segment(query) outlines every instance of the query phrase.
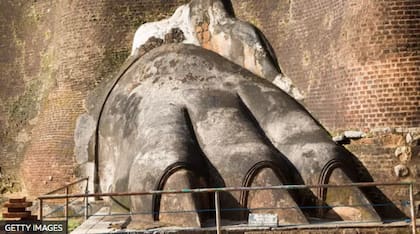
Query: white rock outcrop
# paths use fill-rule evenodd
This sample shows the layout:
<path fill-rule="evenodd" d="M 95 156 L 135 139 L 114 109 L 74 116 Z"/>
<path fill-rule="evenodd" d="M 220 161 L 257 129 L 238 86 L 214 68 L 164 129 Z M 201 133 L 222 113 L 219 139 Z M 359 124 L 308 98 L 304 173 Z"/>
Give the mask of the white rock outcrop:
<path fill-rule="evenodd" d="M 259 30 L 250 24 L 239 20 L 231 16 L 224 7 L 222 1 L 218 0 L 208 0 L 204 1 L 194 0 L 190 3 L 179 7 L 171 17 L 157 22 L 152 22 L 141 25 L 136 32 L 134 37 L 132 49 L 132 55 L 152 37 L 162 39 L 174 28 L 180 29 L 183 32 L 185 40 L 181 43 L 198 45 L 212 51 L 249 70 L 255 74 L 272 82 L 278 87 L 293 97 L 298 100 L 303 100 L 304 97 L 301 91 L 295 86 L 290 78 L 282 74 L 275 55 L 268 42 Z"/>

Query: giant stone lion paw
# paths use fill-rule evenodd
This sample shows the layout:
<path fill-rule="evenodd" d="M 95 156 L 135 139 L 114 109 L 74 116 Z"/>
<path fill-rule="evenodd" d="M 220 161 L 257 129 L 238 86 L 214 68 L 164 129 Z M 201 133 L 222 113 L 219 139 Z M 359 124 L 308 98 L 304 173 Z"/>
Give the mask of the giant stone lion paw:
<path fill-rule="evenodd" d="M 342 166 L 351 164 L 348 151 L 333 142 L 328 134 L 301 105 L 278 87 L 215 53 L 194 45 L 168 44 L 152 50 L 134 62 L 124 72 L 115 84 L 104 106 L 100 121 L 98 139 L 98 158 L 100 183 L 102 191 L 127 192 L 191 188 L 199 188 L 267 186 L 286 184 L 313 184 L 333 182 L 351 182 L 352 172 Z M 221 195 L 222 217 L 228 220 L 244 221 L 249 212 L 257 212 L 262 208 L 260 212 L 277 214 L 282 223 L 307 223 L 307 213 L 297 206 L 307 203 L 314 204 L 331 200 L 326 191 L 308 190 L 302 191 L 270 190 L 247 192 L 226 192 Z M 171 194 L 148 196 L 132 196 L 128 199 L 114 199 L 116 203 L 128 209 L 134 214 L 143 214 L 140 219 L 191 226 L 202 226 L 213 217 L 213 213 L 199 211 L 214 208 L 213 194 Z M 367 202 L 365 196 L 356 188 L 350 190 L 355 196 L 353 200 Z M 378 218 L 372 207 L 365 207 L 360 213 L 365 216 Z M 343 201 L 349 198 L 341 198 L 335 194 L 333 202 Z M 194 212 L 171 213 L 171 211 L 190 210 Z M 290 207 L 286 209 L 274 209 L 279 207 Z"/>

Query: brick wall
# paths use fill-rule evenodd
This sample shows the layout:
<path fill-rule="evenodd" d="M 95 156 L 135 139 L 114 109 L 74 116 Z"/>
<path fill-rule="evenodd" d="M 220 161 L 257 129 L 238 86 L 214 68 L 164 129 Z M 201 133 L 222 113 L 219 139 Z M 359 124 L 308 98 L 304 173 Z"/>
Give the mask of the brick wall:
<path fill-rule="evenodd" d="M 352 142 L 346 147 L 357 156 L 361 166 L 367 168 L 374 181 L 415 181 L 419 179 L 419 141 L 406 142 L 407 134 L 420 139 L 420 0 L 374 0 L 370 1 L 350 0 L 272 1 L 232 0 L 236 16 L 254 24 L 262 30 L 274 48 L 283 72 L 306 94 L 305 104 L 308 109 L 331 132 L 335 134 L 347 129 L 362 130 L 367 133 L 367 138 Z M 407 200 L 407 189 L 400 187 L 380 188 L 393 201 Z M 395 153 L 402 147 L 410 148 L 410 156 L 408 160 L 398 158 Z M 397 176 L 394 168 L 399 165 L 407 169 L 409 174 L 402 176 Z M 420 188 L 415 188 L 416 193 Z"/>
<path fill-rule="evenodd" d="M 306 95 L 306 106 L 327 127 L 332 130 L 352 128 L 367 129 L 382 127 L 416 127 L 420 125 L 420 50 L 420 0 L 379 0 L 369 1 L 349 0 L 277 1 L 263 0 L 258 2 L 250 0 L 233 0 L 236 15 L 259 26 L 273 45 L 284 73 L 289 76 Z"/>
<path fill-rule="evenodd" d="M 20 163 L 14 159 L 14 155 L 8 152 L 6 146 L 15 136 L 7 132 L 6 128 L 13 123 L 8 124 L 8 118 L 7 113 L 11 112 L 12 107 L 7 107 L 3 104 L 10 101 L 23 92 L 24 86 L 23 78 L 21 72 L 13 72 L 19 69 L 18 65 L 13 62 L 17 57 L 21 58 L 21 49 L 17 44 L 16 40 L 20 39 L 17 34 L 14 38 L 8 37 L 0 36 L 0 63 L 0 139 L 0 173 L 1 177 L 10 176 L 17 173 L 12 169 L 15 165 Z M 21 13 L 18 9 L 17 2 L 10 2 L 0 1 L 0 8 L 15 13 L 8 15 L 0 13 L 0 33 L 8 35 L 14 35 L 15 29 L 12 24 L 21 19 Z M 0 188 L 7 192 L 8 188 L 11 184 L 1 179 Z M 15 144 L 11 147 L 17 147 Z M 8 170 L 4 169 L 6 168 L 11 168 Z M 15 178 L 11 178 L 10 179 L 15 180 Z"/>
<path fill-rule="evenodd" d="M 361 177 L 365 179 L 373 178 L 376 182 L 402 182 L 419 181 L 420 171 L 419 164 L 420 166 L 420 129 L 408 132 L 403 129 L 398 129 L 391 131 L 383 131 L 371 132 L 364 138 L 359 140 L 353 141 L 346 147 L 357 156 L 360 165 L 368 169 L 368 174 L 361 172 L 364 170 L 359 170 Z M 379 188 L 385 195 L 398 205 L 402 201 L 407 201 L 409 195 L 407 186 L 384 186 Z M 414 192 L 420 195 L 420 186 L 415 184 Z M 409 214 L 409 206 L 401 206 L 408 216 Z M 404 170 L 397 174 L 399 168 Z"/>
<path fill-rule="evenodd" d="M 36 195 L 46 192 L 73 180 L 75 168 L 73 155 L 74 141 L 73 137 L 76 117 L 84 111 L 83 102 L 87 94 L 91 90 L 103 79 L 119 68 L 131 49 L 131 42 L 135 31 L 140 24 L 164 18 L 172 14 L 176 7 L 188 0 L 172 0 L 164 1 L 156 0 L 140 1 L 82 0 L 64 1 L 42 0 L 40 1 L 2 1 L 0 20 L 4 21 L 0 29 L 5 36 L 0 39 L 8 47 L 0 47 L 2 53 L 9 55 L 8 60 L 2 59 L 0 67 L 2 73 L 0 83 L 2 101 L 0 105 L 0 145 L 1 149 L 0 164 L 2 171 L 14 178 L 21 177 L 29 194 Z"/>
<path fill-rule="evenodd" d="M 48 45 L 51 41 L 51 37 L 47 30 L 50 24 L 46 16 L 42 24 L 40 22 L 48 8 L 47 6 L 48 2 L 44 2 L 44 10 L 36 10 L 30 6 L 28 1 L 18 1 L 0 1 L 0 52 L 1 56 L 0 61 L 0 193 L 11 192 L 15 192 L 21 190 L 20 175 L 19 170 L 23 159 L 23 155 L 30 140 L 31 131 L 36 122 L 36 118 L 39 108 L 39 101 L 44 95 L 45 87 L 43 79 L 48 77 L 49 69 L 45 62 L 48 61 Z"/>

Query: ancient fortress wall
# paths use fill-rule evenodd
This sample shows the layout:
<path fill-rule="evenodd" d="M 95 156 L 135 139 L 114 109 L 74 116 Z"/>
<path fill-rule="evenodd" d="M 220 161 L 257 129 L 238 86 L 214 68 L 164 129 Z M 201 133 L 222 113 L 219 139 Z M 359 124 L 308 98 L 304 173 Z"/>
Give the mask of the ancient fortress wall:
<path fill-rule="evenodd" d="M 356 153 L 375 178 L 382 179 L 386 176 L 396 180 L 393 169 L 398 163 L 409 166 L 411 178 L 416 178 L 415 159 L 403 162 L 393 154 L 398 147 L 409 146 L 413 155 L 418 147 L 406 142 L 407 133 L 420 126 L 420 61 L 419 48 L 420 2 L 416 0 L 313 0 L 309 1 L 289 0 L 233 0 L 232 4 L 238 17 L 254 24 L 262 30 L 274 48 L 283 72 L 292 79 L 305 95 L 305 106 L 333 133 L 349 129 L 360 129 L 372 134 L 363 140 L 353 144 L 348 147 Z M 129 53 L 135 29 L 142 23 L 167 17 L 179 5 L 189 0 L 130 0 L 122 1 L 102 0 L 24 1 L 6 0 L 0 2 L 0 74 L 0 148 L 1 186 L 9 190 L 18 190 L 23 186 L 32 195 L 40 194 L 75 178 L 74 141 L 74 129 L 77 116 L 84 111 L 84 100 L 87 93 L 119 67 Z M 377 134 L 377 128 L 387 130 Z"/>
<path fill-rule="evenodd" d="M 0 19 L 0 46 L 1 59 L 0 64 L 0 151 L 0 164 L 2 175 L 1 184 L 8 190 L 18 190 L 24 186 L 30 194 L 36 195 L 50 190 L 74 179 L 75 164 L 73 155 L 74 143 L 74 129 L 77 116 L 84 111 L 83 101 L 88 93 L 104 78 L 117 69 L 128 56 L 131 49 L 131 42 L 135 31 L 140 24 L 165 18 L 172 14 L 178 5 L 187 2 L 186 0 L 110 1 L 86 0 L 50 1 L 46 0 L 36 1 L 7 1 L 0 1 L 1 14 Z"/>
<path fill-rule="evenodd" d="M 420 70 L 420 39 L 420 2 L 416 0 L 384 0 L 364 1 L 354 0 L 272 1 L 234 0 L 233 4 L 238 17 L 251 22 L 258 26 L 265 34 L 274 47 L 281 66 L 284 73 L 293 79 L 306 95 L 306 104 L 310 111 L 327 127 L 332 130 L 354 128 L 359 129 L 389 127 L 420 127 Z"/>
<path fill-rule="evenodd" d="M 419 142 L 420 124 L 420 0 L 375 0 L 371 1 L 349 0 L 274 1 L 232 0 L 237 17 L 251 22 L 258 26 L 268 38 L 274 48 L 283 72 L 293 80 L 306 96 L 305 105 L 333 135 L 337 134 L 345 130 L 363 130 L 367 136 L 361 140 L 353 141 L 346 147 L 354 153 L 376 181 L 404 181 L 417 180 L 420 173 Z M 392 199 L 406 199 L 406 189 L 390 188 L 381 189 Z"/>

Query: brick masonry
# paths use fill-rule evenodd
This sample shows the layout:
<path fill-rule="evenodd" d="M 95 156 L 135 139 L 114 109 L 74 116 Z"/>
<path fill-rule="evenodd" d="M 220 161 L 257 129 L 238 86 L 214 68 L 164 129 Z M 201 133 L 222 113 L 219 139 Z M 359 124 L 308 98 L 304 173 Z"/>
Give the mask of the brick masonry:
<path fill-rule="evenodd" d="M 420 50 L 420 0 L 384 0 L 366 1 L 352 0 L 276 1 L 264 0 L 260 1 L 244 0 L 232 0 L 237 17 L 253 23 L 262 30 L 274 47 L 283 72 L 292 79 L 305 94 L 307 107 L 325 126 L 332 130 L 352 128 L 367 129 L 382 127 L 420 127 Z"/>
<path fill-rule="evenodd" d="M 408 133 L 418 139 L 420 132 L 420 0 L 386 0 L 364 1 L 354 0 L 272 1 L 232 0 L 233 6 L 237 17 L 252 23 L 261 29 L 271 43 L 276 53 L 282 70 L 305 94 L 305 107 L 334 135 L 346 130 L 360 130 L 366 132 L 368 137 L 351 143 L 346 147 L 357 156 L 360 165 L 366 167 L 375 181 L 417 181 L 419 177 L 419 141 L 405 142 Z M 406 188 L 389 187 L 380 189 L 394 201 L 407 200 L 408 193 Z M 402 147 L 410 148 L 410 160 L 401 160 L 394 154 Z M 394 169 L 398 164 L 408 169 L 408 175 L 397 177 Z M 420 188 L 415 188 L 416 193 Z"/>
<path fill-rule="evenodd" d="M 48 191 L 74 179 L 75 166 L 73 155 L 74 142 L 73 137 L 76 117 L 84 111 L 83 101 L 88 93 L 103 79 L 119 68 L 131 49 L 131 41 L 138 26 L 145 22 L 158 20 L 171 15 L 177 6 L 188 1 L 184 0 L 172 0 L 164 1 L 156 0 L 140 1 L 132 0 L 124 1 L 92 0 L 60 1 L 45 0 L 37 1 L 7 1 L 1 1 L 0 30 L 4 36 L 0 37 L 0 51 L 3 56 L 0 61 L 0 99 L 0 148 L 1 152 L 0 163 L 2 176 L 1 183 L 9 181 L 4 192 L 19 190 L 23 181 L 28 194 L 37 195 Z"/>
<path fill-rule="evenodd" d="M 398 135 L 404 139 L 409 130 L 395 132 L 397 128 L 412 129 L 420 126 L 420 58 L 419 51 L 420 23 L 420 0 L 381 0 L 369 1 L 349 0 L 273 1 L 233 0 L 232 4 L 238 17 L 254 24 L 262 30 L 274 48 L 283 71 L 306 95 L 305 105 L 333 134 L 346 129 L 359 129 L 368 132 L 370 140 L 353 142 L 349 147 L 369 170 L 376 180 L 404 180 L 417 178 L 414 161 L 401 162 L 394 155 L 400 144 L 385 146 L 381 140 L 383 136 Z M 144 0 L 113 1 L 109 0 L 67 0 L 63 1 L 43 0 L 38 1 L 6 0 L 0 2 L 0 43 L 0 143 L 1 182 L 8 191 L 26 189 L 29 194 L 36 195 L 50 190 L 72 180 L 76 176 L 75 172 L 73 132 L 77 116 L 84 111 L 84 100 L 88 92 L 118 68 L 129 53 L 135 29 L 142 23 L 164 18 L 172 13 L 175 7 L 189 0 Z M 410 168 L 410 177 L 399 178 L 394 176 L 394 166 L 402 163 Z M 372 134 L 378 129 L 386 129 L 380 134 Z M 414 130 L 414 137 L 420 131 Z"/>

